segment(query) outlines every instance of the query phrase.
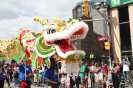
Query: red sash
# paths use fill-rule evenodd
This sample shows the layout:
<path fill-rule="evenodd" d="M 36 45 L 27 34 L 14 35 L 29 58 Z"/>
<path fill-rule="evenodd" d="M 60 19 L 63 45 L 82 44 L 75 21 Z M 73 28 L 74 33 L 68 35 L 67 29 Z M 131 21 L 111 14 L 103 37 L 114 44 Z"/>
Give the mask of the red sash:
<path fill-rule="evenodd" d="M 21 85 L 20 83 L 21 88 L 25 88 L 27 85 L 27 83 L 23 81 L 21 81 Z"/>

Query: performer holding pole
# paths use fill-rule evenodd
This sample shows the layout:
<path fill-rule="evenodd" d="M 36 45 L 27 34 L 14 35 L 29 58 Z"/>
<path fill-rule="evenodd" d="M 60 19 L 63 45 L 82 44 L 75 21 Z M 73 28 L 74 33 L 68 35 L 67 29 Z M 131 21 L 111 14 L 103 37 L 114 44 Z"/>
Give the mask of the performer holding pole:
<path fill-rule="evenodd" d="M 55 73 L 55 58 L 50 58 L 50 63 L 51 61 L 50 68 L 47 68 L 44 73 L 44 79 L 46 83 L 46 88 L 59 88 L 60 82 L 59 81 L 58 74 Z"/>
<path fill-rule="evenodd" d="M 32 75 L 32 70 L 30 66 L 28 66 L 28 64 L 27 60 L 23 59 L 25 58 L 25 54 L 20 61 L 19 64 L 19 88 L 31 88 L 31 83 L 30 78 Z M 23 60 L 23 64 L 22 62 Z"/>

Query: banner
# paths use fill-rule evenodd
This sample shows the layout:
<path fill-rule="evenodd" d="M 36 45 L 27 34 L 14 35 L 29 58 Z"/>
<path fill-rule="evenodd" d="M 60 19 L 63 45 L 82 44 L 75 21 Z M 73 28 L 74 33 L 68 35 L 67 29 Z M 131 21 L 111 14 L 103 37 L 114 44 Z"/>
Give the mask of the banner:
<path fill-rule="evenodd" d="M 106 0 L 106 1 L 108 5 L 109 3 L 110 7 L 111 8 L 123 5 L 131 3 L 133 3 L 133 0 Z"/>

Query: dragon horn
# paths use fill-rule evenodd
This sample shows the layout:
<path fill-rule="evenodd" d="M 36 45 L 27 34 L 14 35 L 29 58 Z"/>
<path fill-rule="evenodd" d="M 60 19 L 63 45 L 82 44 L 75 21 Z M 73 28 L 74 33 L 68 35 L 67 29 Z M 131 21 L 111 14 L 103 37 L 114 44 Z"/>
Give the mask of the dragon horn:
<path fill-rule="evenodd" d="M 20 28 L 19 31 L 22 31 L 24 29 Z"/>
<path fill-rule="evenodd" d="M 41 18 L 39 16 L 35 16 L 34 19 L 35 22 L 39 22 Z"/>
<path fill-rule="evenodd" d="M 40 22 L 40 24 L 44 25 L 42 26 L 46 25 L 48 20 L 45 20 L 38 16 L 35 16 L 34 19 L 35 22 Z"/>

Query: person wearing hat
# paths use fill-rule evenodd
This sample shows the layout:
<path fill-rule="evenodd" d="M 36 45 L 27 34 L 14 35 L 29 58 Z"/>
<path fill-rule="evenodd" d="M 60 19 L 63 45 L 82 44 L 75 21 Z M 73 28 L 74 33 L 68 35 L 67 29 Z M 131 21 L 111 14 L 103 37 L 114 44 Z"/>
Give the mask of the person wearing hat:
<path fill-rule="evenodd" d="M 60 83 L 58 77 L 59 79 L 58 75 L 58 71 L 56 70 L 59 70 L 54 67 L 56 66 L 55 59 L 51 57 L 50 59 L 50 63 L 51 63 L 49 68 L 47 68 L 44 72 L 44 79 L 46 83 L 46 88 L 59 88 Z"/>
<path fill-rule="evenodd" d="M 4 88 L 4 81 L 6 77 L 2 71 L 2 66 L 0 66 L 0 88 Z"/>
<path fill-rule="evenodd" d="M 25 56 L 24 58 L 23 56 L 19 63 L 19 88 L 31 88 L 31 79 L 30 81 L 32 74 L 32 70 L 30 66 L 28 66 L 28 62 L 25 58 L 24 60 Z"/>

